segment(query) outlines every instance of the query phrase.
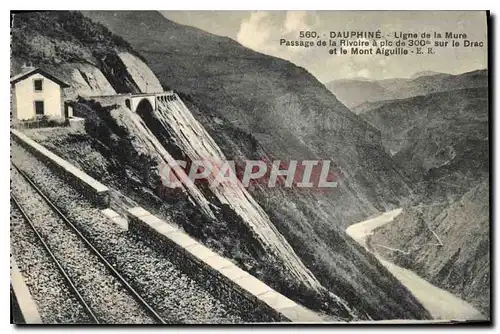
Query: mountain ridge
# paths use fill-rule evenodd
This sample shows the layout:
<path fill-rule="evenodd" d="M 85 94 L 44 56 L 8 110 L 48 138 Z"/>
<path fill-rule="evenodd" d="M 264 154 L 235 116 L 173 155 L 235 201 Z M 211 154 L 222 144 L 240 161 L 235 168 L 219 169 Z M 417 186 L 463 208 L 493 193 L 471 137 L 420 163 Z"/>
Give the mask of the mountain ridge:
<path fill-rule="evenodd" d="M 249 189 L 251 194 L 270 216 L 273 222 L 324 285 L 347 300 L 355 300 L 369 308 L 372 316 L 378 313 L 376 305 L 393 298 L 385 293 L 369 301 L 361 297 L 365 288 L 357 283 L 355 288 L 351 288 L 347 272 L 360 270 L 352 265 L 350 258 L 359 252 L 352 243 L 345 240 L 345 225 L 381 210 L 399 205 L 398 200 L 410 191 L 402 176 L 395 169 L 390 159 L 381 146 L 378 131 L 352 113 L 309 73 L 286 61 L 252 51 L 238 44 L 229 57 L 223 52 L 237 42 L 195 30 L 185 35 L 186 26 L 179 26 L 155 12 L 141 13 L 140 18 L 132 12 L 101 12 L 83 12 L 87 16 L 103 24 L 133 45 L 147 60 L 150 66 L 165 87 L 174 87 L 200 122 L 214 138 L 228 159 L 265 159 L 274 160 L 333 158 L 343 176 L 339 181 L 342 190 L 328 194 L 282 189 Z M 250 147 L 242 140 L 244 132 L 257 140 L 258 144 Z M 157 50 L 149 45 L 141 49 L 150 35 L 154 35 L 152 44 Z M 154 31 L 144 28 L 144 20 L 154 23 Z M 332 276 L 341 279 L 336 285 L 332 280 Z M 381 287 L 385 284 L 372 276 Z M 335 246 L 332 239 L 341 246 Z"/>
<path fill-rule="evenodd" d="M 482 87 L 456 89 L 387 102 L 362 114 L 367 121 L 381 130 L 384 144 L 402 170 L 414 184 L 414 193 L 405 205 L 403 214 L 393 226 L 377 230 L 371 238 L 374 243 L 384 246 L 377 249 L 383 256 L 406 268 L 413 270 L 430 282 L 463 298 L 486 314 L 490 314 L 489 233 L 489 205 L 488 201 L 489 185 L 489 120 L 487 80 Z M 400 252 L 388 251 L 385 247 L 404 251 Z"/>
<path fill-rule="evenodd" d="M 458 74 L 435 73 L 431 75 L 427 75 L 407 78 L 397 78 L 366 81 L 349 80 L 347 81 L 332 81 L 325 85 L 335 94 L 339 94 L 341 101 L 351 108 L 354 113 L 359 114 L 365 112 L 369 107 L 370 103 L 376 104 L 385 101 L 401 99 L 438 92 L 467 88 L 483 87 L 489 72 L 485 69 L 479 69 Z"/>
<path fill-rule="evenodd" d="M 302 159 L 333 158 L 342 170 L 341 191 L 325 194 L 277 188 L 272 191 L 263 187 L 249 190 L 301 259 L 327 289 L 347 302 L 359 317 L 376 319 L 399 318 L 428 318 L 428 314 L 406 289 L 372 257 L 345 236 L 343 225 L 384 208 L 397 205 L 400 198 L 409 191 L 381 146 L 379 131 L 348 111 L 325 87 L 309 74 L 285 61 L 250 52 L 251 57 L 225 57 L 223 62 L 210 56 L 210 47 L 231 49 L 235 42 L 225 43 L 226 39 L 207 42 L 209 47 L 200 47 L 201 40 L 184 42 L 194 56 L 187 58 L 188 51 L 174 58 L 177 43 L 162 45 L 174 34 L 185 41 L 184 28 L 167 22 L 170 33 L 150 20 L 156 31 L 148 27 L 139 31 L 143 44 L 151 34 L 167 51 L 167 55 L 144 54 L 131 44 L 131 51 L 109 42 L 113 39 L 103 41 L 104 52 L 95 54 L 93 47 L 105 33 L 93 22 L 83 21 L 85 28 L 77 26 L 65 31 L 68 16 L 77 24 L 82 19 L 64 12 L 33 14 L 35 20 L 45 20 L 45 26 L 27 24 L 15 32 L 21 42 L 14 50 L 13 63 L 32 60 L 34 65 L 46 66 L 73 84 L 83 85 L 81 72 L 95 79 L 84 87 L 97 96 L 104 87 L 111 87 L 116 92 L 139 92 L 144 89 L 141 80 L 153 83 L 157 77 L 162 88 L 174 88 L 198 121 L 214 139 L 228 159 Z M 208 219 L 187 200 L 185 193 L 158 194 L 158 167 L 155 163 L 155 149 L 149 151 L 135 143 L 139 140 L 119 123 L 128 112 L 113 100 L 92 101 L 84 97 L 76 100 L 75 107 L 86 117 L 85 134 L 67 134 L 60 137 L 39 139 L 45 145 L 98 179 L 104 180 L 152 211 L 173 220 L 198 238 L 228 255 L 257 276 L 305 305 L 349 319 L 346 309 L 331 298 L 318 298 L 286 276 L 280 282 L 282 271 L 259 254 L 260 249 L 238 215 L 229 206 L 214 202 L 220 209 L 220 214 L 215 221 Z M 114 20 L 122 21 L 124 12 L 98 12 Z M 118 54 L 127 50 L 137 55 L 132 64 Z M 146 74 L 143 64 L 152 69 L 153 76 L 139 79 L 137 73 Z M 23 50 L 19 46 L 31 48 L 35 53 L 15 54 Z M 130 26 L 124 27 L 138 33 L 133 21 L 125 21 Z M 198 49 L 208 50 L 202 62 Z M 61 62 L 54 62 L 57 51 L 62 55 Z M 76 87 L 71 97 L 76 98 L 81 91 Z M 149 13 L 140 12 L 141 19 L 147 20 Z M 233 54 L 241 54 L 243 47 L 237 47 Z M 252 70 L 248 70 L 248 60 L 253 60 Z M 74 34 L 66 45 L 68 33 Z M 225 81 L 220 81 L 219 73 L 224 74 Z M 384 188 L 376 188 L 376 184 L 386 184 Z M 327 124 L 321 119 L 327 115 Z M 38 37 L 45 41 L 37 44 Z"/>

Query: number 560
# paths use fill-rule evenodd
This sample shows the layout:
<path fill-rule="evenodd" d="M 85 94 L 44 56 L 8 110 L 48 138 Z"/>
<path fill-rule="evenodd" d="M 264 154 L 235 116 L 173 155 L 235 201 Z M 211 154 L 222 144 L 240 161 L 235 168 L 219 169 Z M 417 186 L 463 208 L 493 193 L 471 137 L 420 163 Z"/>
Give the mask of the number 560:
<path fill-rule="evenodd" d="M 314 31 L 300 31 L 299 36 L 301 38 L 315 38 L 317 37 L 317 33 Z"/>

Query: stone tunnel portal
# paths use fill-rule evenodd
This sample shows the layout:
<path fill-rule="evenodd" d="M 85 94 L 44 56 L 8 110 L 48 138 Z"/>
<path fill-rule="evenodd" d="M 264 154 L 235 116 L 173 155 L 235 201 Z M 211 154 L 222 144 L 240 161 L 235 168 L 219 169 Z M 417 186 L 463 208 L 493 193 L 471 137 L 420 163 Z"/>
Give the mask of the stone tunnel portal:
<path fill-rule="evenodd" d="M 143 98 L 137 105 L 134 111 L 142 117 L 149 115 L 154 111 L 154 108 L 149 99 L 145 98 Z"/>

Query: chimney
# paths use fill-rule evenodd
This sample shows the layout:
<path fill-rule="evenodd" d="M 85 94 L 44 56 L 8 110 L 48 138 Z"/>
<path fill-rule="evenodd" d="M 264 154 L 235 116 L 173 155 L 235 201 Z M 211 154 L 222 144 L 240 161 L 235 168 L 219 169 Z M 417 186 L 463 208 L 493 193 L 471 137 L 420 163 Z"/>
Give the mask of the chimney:
<path fill-rule="evenodd" d="M 33 70 L 35 68 L 32 64 L 31 62 L 24 62 L 21 68 L 21 71 L 24 72 L 31 70 Z"/>

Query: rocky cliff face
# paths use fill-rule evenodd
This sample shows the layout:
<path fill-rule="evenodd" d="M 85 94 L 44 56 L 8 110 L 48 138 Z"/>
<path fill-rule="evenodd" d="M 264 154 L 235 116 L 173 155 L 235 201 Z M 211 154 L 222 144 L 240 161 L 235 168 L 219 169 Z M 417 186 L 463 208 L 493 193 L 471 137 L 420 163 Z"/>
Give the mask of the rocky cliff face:
<path fill-rule="evenodd" d="M 405 169 L 412 169 L 416 165 L 426 165 L 428 170 L 432 165 L 429 159 L 436 157 L 437 153 L 446 146 L 466 138 L 474 138 L 478 140 L 484 140 L 488 138 L 487 130 L 488 124 L 487 87 L 455 90 L 399 100 L 389 101 L 380 106 L 366 112 L 362 116 L 365 120 L 381 131 L 382 141 L 388 152 L 394 154 L 401 152 L 398 159 L 401 163 L 408 164 Z M 415 149 L 415 145 L 428 148 L 424 152 Z"/>
<path fill-rule="evenodd" d="M 79 110 L 87 119 L 86 134 L 71 134 L 55 139 L 40 138 L 49 147 L 86 170 L 90 174 L 119 189 L 135 200 L 174 222 L 211 247 L 231 258 L 278 290 L 310 307 L 330 313 L 339 319 L 364 318 L 424 318 L 428 315 L 409 293 L 371 256 L 345 235 L 343 224 L 397 203 L 400 197 L 408 192 L 402 177 L 395 171 L 392 161 L 382 148 L 378 131 L 351 113 L 308 73 L 287 62 L 253 52 L 228 39 L 216 37 L 198 30 L 173 24 L 157 13 L 137 12 L 143 22 L 128 22 L 129 33 L 136 37 L 137 45 L 155 46 L 157 51 L 137 50 L 103 27 L 76 13 L 46 12 L 17 17 L 19 24 L 13 32 L 13 54 L 15 62 L 29 61 L 61 75 L 73 86 L 73 95 L 88 96 L 78 102 Z M 211 193 L 202 188 L 181 190 L 176 193 L 164 192 L 160 185 L 159 165 L 169 161 L 179 151 L 191 158 L 207 154 L 230 159 L 297 159 L 318 158 L 333 159 L 341 173 L 339 190 L 325 195 L 282 189 L 271 191 L 267 188 L 241 189 L 235 197 L 219 189 Z M 156 91 L 161 86 L 175 88 L 188 103 L 182 114 L 165 105 L 167 122 L 149 123 L 112 98 L 93 101 L 88 95 L 131 92 Z M 106 18 L 109 13 L 85 14 L 108 23 L 121 23 L 126 12 L 117 12 Z M 180 140 L 186 131 L 164 125 L 184 123 L 189 133 L 188 139 Z M 178 139 L 175 146 L 162 140 L 162 136 Z M 321 293 L 315 292 L 316 279 L 324 288 Z M 264 230 L 254 229 L 270 223 Z M 166 34 L 164 28 L 174 29 Z M 190 110 L 196 119 L 190 118 Z"/>
<path fill-rule="evenodd" d="M 198 120 L 214 139 L 228 159 L 278 159 L 287 161 L 291 159 L 327 159 L 333 162 L 340 186 L 337 192 L 312 192 L 255 187 L 248 190 L 308 267 L 324 286 L 353 305 L 361 305 L 373 318 L 383 318 L 382 312 L 398 318 L 412 317 L 411 313 L 402 309 L 397 301 L 402 291 L 386 289 L 388 283 L 380 274 L 383 270 L 372 257 L 360 262 L 356 259 L 363 254 L 345 234 L 345 226 L 376 212 L 399 205 L 399 200 L 410 193 L 403 176 L 399 174 L 389 156 L 382 148 L 379 132 L 354 115 L 308 72 L 286 61 L 254 52 L 227 38 L 212 35 L 201 30 L 173 23 L 156 12 L 83 12 L 87 16 L 103 24 L 126 40 L 147 59 L 149 65 L 164 86 L 175 88 Z"/>
<path fill-rule="evenodd" d="M 488 199 L 489 195 L 489 180 L 484 180 L 473 187 L 462 196 L 447 203 L 409 207 L 403 213 L 390 228 L 382 227 L 371 239 L 371 245 L 385 257 L 415 271 L 430 282 L 451 292 L 470 303 L 488 317 L 490 313 L 490 242 L 489 233 L 490 223 Z M 391 251 L 384 247 L 390 247 L 401 251 Z"/>
<path fill-rule="evenodd" d="M 354 115 L 308 72 L 286 61 L 258 53 L 244 47 L 232 40 L 207 33 L 198 29 L 173 23 L 156 12 L 101 12 L 83 12 L 89 17 L 100 22 L 133 45 L 147 60 L 149 65 L 164 86 L 173 87 L 203 112 L 227 121 L 232 126 L 251 135 L 276 159 L 331 159 L 339 167 L 345 186 L 336 196 L 335 204 L 340 220 L 350 223 L 358 218 L 397 203 L 398 199 L 409 192 L 401 178 L 394 169 L 391 161 L 382 148 L 378 131 Z M 203 126 L 209 129 L 216 126 L 213 122 L 214 117 L 199 119 Z M 374 195 L 372 181 L 377 183 L 378 193 Z M 351 205 L 357 210 L 344 210 L 340 208 Z M 230 159 L 235 152 L 225 152 Z"/>
<path fill-rule="evenodd" d="M 481 75 L 483 87 L 454 90 L 387 102 L 363 114 L 365 119 L 380 130 L 387 150 L 391 152 L 402 170 L 414 184 L 415 192 L 405 205 L 404 213 L 395 223 L 376 232 L 372 240 L 373 244 L 382 245 L 375 249 L 397 263 L 413 270 L 433 283 L 458 295 L 488 314 L 490 309 L 489 248 L 489 129 L 487 77 Z M 479 85 L 480 81 L 473 78 L 471 83 L 466 81 L 472 74 L 466 73 L 461 80 L 464 85 Z M 385 246 L 403 251 L 389 251 Z"/>
<path fill-rule="evenodd" d="M 36 67 L 40 67 L 72 85 L 64 93 L 67 98 L 73 99 L 78 96 L 111 95 L 116 93 L 162 91 L 162 86 L 148 67 L 128 43 L 113 34 L 103 26 L 97 25 L 77 12 L 43 12 L 16 14 L 13 18 L 11 49 L 11 74 L 19 73 L 23 64 L 28 63 Z"/>
<path fill-rule="evenodd" d="M 68 47 L 67 43 L 63 43 L 57 38 L 47 39 L 45 34 L 52 31 L 40 31 L 48 26 L 40 25 L 39 19 L 47 20 L 57 27 L 61 20 L 72 18 L 88 24 L 87 19 L 76 14 L 63 12 L 56 14 L 42 13 L 16 17 L 16 34 L 14 34 L 15 56 L 13 60 L 15 72 L 20 70 L 21 64 L 28 62 L 44 68 L 71 84 L 71 88 L 66 92 L 66 98 L 74 99 L 82 97 L 100 102 L 74 106 L 77 113 L 87 118 L 89 124 L 99 127 L 111 126 L 110 121 L 117 124 L 113 128 L 122 130 L 115 133 L 118 138 L 126 133 L 132 136 L 129 149 L 136 155 L 150 157 L 158 167 L 172 164 L 174 159 L 138 115 L 125 108 L 123 98 L 110 96 L 102 97 L 98 96 L 129 92 L 133 93 L 162 92 L 163 88 L 156 77 L 145 63 L 123 42 L 123 46 L 108 44 L 107 40 L 100 41 L 104 44 L 102 54 L 94 54 L 90 45 L 81 44 L 77 38 L 82 34 L 98 31 L 102 34 L 109 34 L 104 27 L 84 25 L 72 30 L 71 41 L 72 48 L 78 48 L 78 54 L 82 58 L 72 57 L 69 63 L 56 61 L 56 54 L 66 59 L 69 56 L 53 51 L 62 47 L 49 47 L 40 52 L 37 45 L 29 44 L 30 39 L 21 40 L 20 36 L 38 37 L 50 45 L 62 45 Z M 222 205 L 233 209 L 243 225 L 259 235 L 250 242 L 264 248 L 261 252 L 269 252 L 267 262 L 276 263 L 273 268 L 280 270 L 280 276 L 274 277 L 275 281 L 290 279 L 297 286 L 303 285 L 316 293 L 324 289 L 296 255 L 285 239 L 276 230 L 265 213 L 242 186 L 237 192 L 217 189 L 214 192 Z M 180 102 L 180 106 L 162 105 L 160 119 L 155 119 L 159 126 L 168 124 L 170 132 L 182 145 L 179 149 L 192 158 L 201 157 L 210 157 L 225 160 L 217 146 L 199 123 L 195 121 L 188 109 Z M 174 194 L 196 205 L 198 211 L 207 217 L 205 223 L 215 220 L 214 208 L 197 187 L 191 184 L 185 184 Z M 90 114 L 91 110 L 102 107 L 112 118 L 103 121 Z M 33 57 L 25 58 L 24 49 L 33 49 Z M 181 133 L 180 128 L 190 129 L 194 126 L 197 132 Z M 117 153 L 125 155 L 120 160 L 127 159 L 132 152 L 126 152 L 122 150 Z M 53 34 L 65 32 L 60 29 L 54 29 Z M 187 180 L 186 175 L 178 175 L 179 179 Z M 103 139 L 111 144 L 113 139 L 108 137 Z M 89 133 L 96 137 L 102 136 L 97 133 Z M 156 175 L 160 178 L 160 169 Z M 242 265 L 251 265 L 246 261 Z M 215 206 L 218 211 L 223 209 Z M 103 132 L 110 134 L 109 130 Z"/>

